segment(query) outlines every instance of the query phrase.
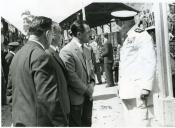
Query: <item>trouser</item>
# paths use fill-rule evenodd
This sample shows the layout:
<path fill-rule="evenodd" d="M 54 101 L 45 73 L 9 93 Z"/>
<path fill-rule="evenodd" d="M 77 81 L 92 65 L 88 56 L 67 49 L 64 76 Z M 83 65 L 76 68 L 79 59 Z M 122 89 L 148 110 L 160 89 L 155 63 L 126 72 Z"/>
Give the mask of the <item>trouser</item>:
<path fill-rule="evenodd" d="M 7 83 L 7 82 L 4 75 L 3 68 L 1 71 L 1 103 L 2 105 L 6 105 L 6 99 L 7 101 L 6 97 Z"/>
<path fill-rule="evenodd" d="M 112 69 L 113 63 L 104 63 L 104 67 L 106 78 L 106 79 L 108 86 L 112 87 L 113 86 L 114 86 L 113 76 L 113 72 Z"/>
<path fill-rule="evenodd" d="M 172 78 L 173 90 L 174 98 L 175 96 L 175 74 L 171 76 L 173 77 Z"/>
<path fill-rule="evenodd" d="M 96 73 L 98 82 L 101 83 L 102 81 L 101 77 L 102 73 L 102 69 L 103 71 L 102 67 L 103 68 L 101 63 L 96 63 Z"/>
<path fill-rule="evenodd" d="M 125 123 L 126 125 L 131 127 L 132 126 L 150 126 L 151 124 L 151 120 L 153 117 L 153 107 L 152 105 L 148 106 L 147 105 L 147 101 L 145 100 L 141 100 L 139 97 L 138 99 L 134 98 L 135 99 L 124 99 L 122 100 L 124 108 L 124 113 Z"/>
<path fill-rule="evenodd" d="M 114 80 L 117 84 L 118 82 L 118 73 L 119 67 L 117 67 L 119 66 L 115 67 L 114 72 L 115 79 Z"/>
<path fill-rule="evenodd" d="M 86 97 L 84 103 L 80 105 L 71 105 L 70 109 L 69 122 L 69 126 L 72 127 L 90 127 L 92 124 L 92 112 L 93 102 L 91 99 L 90 101 L 88 97 Z"/>

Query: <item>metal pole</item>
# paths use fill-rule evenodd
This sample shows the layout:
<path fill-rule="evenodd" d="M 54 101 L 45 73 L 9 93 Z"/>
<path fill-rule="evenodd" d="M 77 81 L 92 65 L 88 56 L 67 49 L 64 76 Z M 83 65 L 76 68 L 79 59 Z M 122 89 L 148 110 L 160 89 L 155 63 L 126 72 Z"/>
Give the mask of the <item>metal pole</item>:
<path fill-rule="evenodd" d="M 104 33 L 104 28 L 102 24 L 101 29 L 102 27 L 102 33 Z"/>
<path fill-rule="evenodd" d="M 82 1 L 82 10 L 83 20 L 86 20 L 85 8 L 83 0 Z"/>
<path fill-rule="evenodd" d="M 110 30 L 110 34 L 112 32 L 111 21 L 109 24 Z"/>
<path fill-rule="evenodd" d="M 154 4 L 154 8 L 155 22 L 156 41 L 157 57 L 157 64 L 158 74 L 155 75 L 157 75 L 158 83 L 160 91 L 161 97 L 164 98 L 166 97 L 166 93 L 165 74 L 164 75 L 165 68 L 166 67 L 163 67 L 167 65 L 164 65 L 164 54 L 163 47 L 164 49 L 163 45 L 164 41 L 163 38 L 164 34 L 163 31 L 162 14 L 162 10 L 161 8 L 162 4 L 160 3 L 155 2 Z"/>
<path fill-rule="evenodd" d="M 163 20 L 164 24 L 163 23 L 164 27 L 163 25 L 164 29 L 164 35 L 165 39 L 164 37 L 165 47 L 166 63 L 167 67 L 166 65 L 167 71 L 167 75 L 168 89 L 168 93 L 169 97 L 173 97 L 173 93 L 172 78 L 171 70 L 170 57 L 170 51 L 169 44 L 170 46 L 169 41 L 169 35 L 168 28 L 167 9 L 167 3 L 162 3 Z"/>

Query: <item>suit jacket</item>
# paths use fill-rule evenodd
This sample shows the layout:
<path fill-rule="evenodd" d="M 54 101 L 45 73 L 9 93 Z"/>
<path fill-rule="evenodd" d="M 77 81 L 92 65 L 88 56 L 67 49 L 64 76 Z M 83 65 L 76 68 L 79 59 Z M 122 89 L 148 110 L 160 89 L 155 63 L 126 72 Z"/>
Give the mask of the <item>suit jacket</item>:
<path fill-rule="evenodd" d="M 50 48 L 47 50 L 45 51 L 53 57 L 53 64 L 55 68 L 56 75 L 59 91 L 61 103 L 62 107 L 64 111 L 65 117 L 67 117 L 67 116 L 70 112 L 70 103 L 68 91 L 67 84 L 67 79 L 66 81 L 67 74 L 66 69 L 64 65 L 64 64 L 59 56 L 59 53 L 55 51 L 51 48 Z"/>
<path fill-rule="evenodd" d="M 124 42 L 122 47 L 120 51 L 120 55 L 119 74 L 119 94 L 121 99 L 141 98 L 140 97 L 140 93 L 142 89 L 146 89 L 152 91 L 154 83 L 156 67 L 156 56 L 152 38 L 151 37 L 146 31 L 141 32 L 137 32 L 132 29 L 128 32 L 128 36 Z"/>
<path fill-rule="evenodd" d="M 7 91 L 7 95 L 9 103 L 11 103 L 12 107 L 12 118 L 14 126 L 19 123 L 20 123 L 26 126 L 63 126 L 66 122 L 62 108 L 60 102 L 59 93 L 59 89 L 57 85 L 57 80 L 54 66 L 51 64 L 53 63 L 51 58 L 44 50 L 40 45 L 32 41 L 28 41 L 22 48 L 23 49 L 19 50 L 12 61 L 10 69 L 8 85 Z"/>
<path fill-rule="evenodd" d="M 104 63 L 113 63 L 113 50 L 112 45 L 107 39 L 104 44 L 103 49 L 102 57 L 104 57 Z"/>
<path fill-rule="evenodd" d="M 66 67 L 68 74 L 68 80 L 70 100 L 72 105 L 79 105 L 83 103 L 84 102 L 85 92 L 87 91 L 88 85 L 91 81 L 95 81 L 94 76 L 92 64 L 92 57 L 91 53 L 87 47 L 84 47 L 84 53 L 86 60 L 84 59 L 81 51 L 80 50 L 80 46 L 79 48 L 75 41 L 73 38 L 72 41 L 64 47 L 63 48 L 60 52 L 60 56 L 64 63 Z"/>

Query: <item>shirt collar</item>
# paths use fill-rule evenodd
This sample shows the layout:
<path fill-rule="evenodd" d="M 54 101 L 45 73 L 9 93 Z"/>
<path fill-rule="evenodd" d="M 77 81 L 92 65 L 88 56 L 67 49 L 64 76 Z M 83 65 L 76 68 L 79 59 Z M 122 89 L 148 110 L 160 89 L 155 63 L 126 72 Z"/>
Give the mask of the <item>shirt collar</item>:
<path fill-rule="evenodd" d="M 73 37 L 72 41 L 76 43 L 78 47 L 82 47 L 82 44 L 81 44 L 79 39 L 75 37 Z"/>
<path fill-rule="evenodd" d="M 50 48 L 54 50 L 55 52 L 59 52 L 60 51 L 58 46 L 55 47 L 54 45 L 50 45 Z"/>
<path fill-rule="evenodd" d="M 12 51 L 8 51 L 12 54 L 14 55 L 16 54 Z"/>
<path fill-rule="evenodd" d="M 55 46 L 51 45 L 50 44 L 50 48 L 51 48 L 55 51 L 57 51 L 57 48 Z"/>
<path fill-rule="evenodd" d="M 43 44 L 35 39 L 36 37 L 32 35 L 29 37 L 29 41 L 32 41 L 38 44 L 45 50 L 45 48 Z"/>

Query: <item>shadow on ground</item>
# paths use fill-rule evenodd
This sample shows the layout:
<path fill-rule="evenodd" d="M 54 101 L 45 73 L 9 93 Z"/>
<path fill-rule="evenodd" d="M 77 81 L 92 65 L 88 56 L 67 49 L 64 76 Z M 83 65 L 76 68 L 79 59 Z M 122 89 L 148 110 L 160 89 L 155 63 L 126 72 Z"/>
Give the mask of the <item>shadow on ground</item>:
<path fill-rule="evenodd" d="M 106 95 L 101 95 L 95 96 L 93 97 L 94 101 L 101 100 L 107 100 L 118 96 L 115 94 L 104 94 Z"/>

